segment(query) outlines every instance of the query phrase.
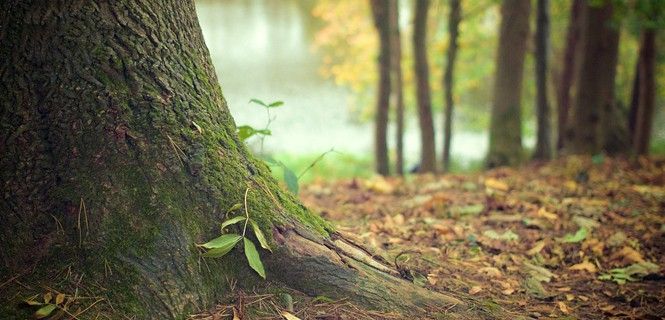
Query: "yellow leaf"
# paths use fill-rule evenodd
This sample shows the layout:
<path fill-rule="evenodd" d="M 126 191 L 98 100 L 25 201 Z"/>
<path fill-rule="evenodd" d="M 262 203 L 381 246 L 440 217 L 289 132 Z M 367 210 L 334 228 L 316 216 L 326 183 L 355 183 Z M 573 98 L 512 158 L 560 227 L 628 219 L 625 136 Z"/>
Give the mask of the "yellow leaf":
<path fill-rule="evenodd" d="M 480 286 L 473 286 L 471 289 L 470 287 L 469 294 L 473 295 L 480 292 L 481 290 L 482 292 L 482 287 Z"/>
<path fill-rule="evenodd" d="M 566 294 L 565 297 L 566 295 L 566 299 L 567 301 L 571 301 L 576 297 L 572 294 Z"/>
<path fill-rule="evenodd" d="M 44 296 L 44 303 L 48 303 L 52 300 L 52 296 L 51 292 L 47 292 Z"/>
<path fill-rule="evenodd" d="M 55 304 L 58 305 L 63 303 L 65 298 L 65 294 L 61 293 L 60 293 L 56 295 Z"/>
<path fill-rule="evenodd" d="M 571 270 L 586 271 L 590 273 L 594 273 L 598 272 L 596 266 L 592 263 L 588 261 L 584 261 L 584 262 L 577 264 L 574 265 L 568 268 Z"/>
<path fill-rule="evenodd" d="M 493 178 L 490 178 L 485 180 L 485 184 L 486 188 L 493 189 L 501 191 L 508 191 L 509 187 L 506 183 L 503 182 Z"/>
<path fill-rule="evenodd" d="M 634 249 L 628 246 L 624 246 L 617 254 L 625 258 L 630 261 L 638 263 L 644 263 L 645 261 L 641 254 L 642 253 L 640 253 Z"/>
<path fill-rule="evenodd" d="M 569 308 L 567 306 L 564 302 L 559 301 L 558 304 L 559 309 L 565 314 L 569 314 L 570 312 Z"/>
<path fill-rule="evenodd" d="M 501 291 L 504 295 L 510 295 L 515 292 L 515 289 L 511 288 L 507 288 L 509 289 L 505 289 Z"/>
<path fill-rule="evenodd" d="M 286 311 L 281 311 L 281 315 L 287 320 L 301 320 L 301 319 L 290 313 Z"/>
<path fill-rule="evenodd" d="M 540 252 L 544 248 L 545 244 L 545 242 L 543 241 L 539 241 L 534 245 L 535 246 L 527 251 L 527 255 L 532 256 Z"/>
<path fill-rule="evenodd" d="M 538 210 L 537 214 L 538 216 L 543 217 L 549 220 L 553 221 L 558 219 L 558 215 L 554 213 L 548 211 L 543 207 L 542 207 Z"/>

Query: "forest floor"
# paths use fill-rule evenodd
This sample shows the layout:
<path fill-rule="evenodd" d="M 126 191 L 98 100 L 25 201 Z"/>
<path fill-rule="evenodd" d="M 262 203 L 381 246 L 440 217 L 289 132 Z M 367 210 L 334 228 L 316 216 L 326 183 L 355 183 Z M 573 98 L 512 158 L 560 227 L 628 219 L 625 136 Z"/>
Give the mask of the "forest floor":
<path fill-rule="evenodd" d="M 394 263 L 404 276 L 419 285 L 454 294 L 462 292 L 487 306 L 493 306 L 527 318 L 546 319 L 665 319 L 665 160 L 648 160 L 628 161 L 598 157 L 591 158 L 571 157 L 546 164 L 532 164 L 519 169 L 502 168 L 476 174 L 435 176 L 429 175 L 330 182 L 313 182 L 302 189 L 301 198 L 310 208 L 337 224 L 339 231 Z M 395 315 L 367 312 L 344 301 L 330 301 L 320 297 L 304 301 L 299 299 L 292 311 L 282 317 L 294 316 L 303 319 L 397 319 Z M 266 308 L 277 310 L 278 296 L 255 295 L 244 298 L 250 303 L 266 304 Z"/>

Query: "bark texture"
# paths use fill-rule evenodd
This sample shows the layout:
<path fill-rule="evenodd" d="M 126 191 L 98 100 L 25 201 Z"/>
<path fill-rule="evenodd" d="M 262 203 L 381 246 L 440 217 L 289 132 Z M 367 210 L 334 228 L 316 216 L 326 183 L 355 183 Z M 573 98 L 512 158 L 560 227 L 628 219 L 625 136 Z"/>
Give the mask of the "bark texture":
<path fill-rule="evenodd" d="M 400 176 L 404 174 L 404 109 L 403 82 L 402 64 L 401 36 L 399 22 L 399 0 L 389 0 L 390 12 L 391 37 L 392 63 L 391 82 L 392 86 L 391 93 L 391 104 L 395 113 L 395 135 L 396 155 L 395 162 L 396 174 Z"/>
<path fill-rule="evenodd" d="M 46 286 L 71 294 L 76 290 L 107 298 L 98 307 L 114 313 L 109 318 L 128 316 L 137 318 L 180 319 L 195 311 L 210 307 L 225 292 L 226 277 L 240 278 L 246 287 L 261 283 L 248 267 L 239 248 L 222 259 L 202 260 L 195 245 L 218 235 L 220 222 L 229 208 L 243 202 L 252 218 L 256 220 L 276 250 L 273 254 L 262 253 L 269 279 L 309 293 L 356 300 L 371 308 L 412 312 L 449 305 L 463 305 L 459 300 L 419 288 L 397 276 L 390 266 L 333 232 L 327 223 L 307 210 L 290 194 L 282 191 L 271 177 L 268 168 L 249 154 L 235 132 L 235 126 L 219 87 L 191 1 L 6 1 L 0 4 L 0 177 L 2 192 L 0 196 L 0 275 L 15 277 L 39 290 Z M 3 281 L 1 319 L 26 318 L 16 307 L 17 300 L 35 293 L 12 281 Z M 86 275 L 76 282 L 61 281 L 62 274 Z"/>
<path fill-rule="evenodd" d="M 491 114 L 489 151 L 486 164 L 489 168 L 504 165 L 516 165 L 521 161 L 522 153 L 521 122 L 521 96 L 526 43 L 529 33 L 530 0 L 503 0 L 501 7 L 501 20 L 499 38 L 499 45 L 496 60 L 496 66 L 493 103 Z"/>
<path fill-rule="evenodd" d="M 634 123 L 632 130 L 632 145 L 635 152 L 641 155 L 648 153 L 655 103 L 655 78 L 656 56 L 656 49 L 655 45 L 656 33 L 655 29 L 646 29 L 643 33 L 641 42 L 640 53 L 638 60 L 637 70 L 633 96 L 637 98 L 634 119 Z"/>
<path fill-rule="evenodd" d="M 584 0 L 573 0 L 570 11 L 570 19 L 567 31 L 565 50 L 563 60 L 563 69 L 558 82 L 557 95 L 557 151 L 561 150 L 564 146 L 566 127 L 571 102 L 571 88 L 573 87 L 574 73 L 576 66 L 576 55 L 578 51 L 581 25 L 581 12 Z"/>
<path fill-rule="evenodd" d="M 435 141 L 431 102 L 431 93 L 429 79 L 429 67 L 426 48 L 427 34 L 427 23 L 429 4 L 429 0 L 415 0 L 415 7 L 413 39 L 415 76 L 416 80 L 418 111 L 421 139 L 421 155 L 419 168 L 419 172 L 423 173 L 436 171 L 436 164 Z"/>
<path fill-rule="evenodd" d="M 448 24 L 449 38 L 448 50 L 446 56 L 446 68 L 444 72 L 443 84 L 445 95 L 445 110 L 443 128 L 443 151 L 442 155 L 443 171 L 447 173 L 450 169 L 450 154 L 452 134 L 452 124 L 454 104 L 453 87 L 454 89 L 454 70 L 458 47 L 459 25 L 461 21 L 461 0 L 450 0 L 450 8 Z"/>
<path fill-rule="evenodd" d="M 537 0 L 537 23 L 535 40 L 536 46 L 536 53 L 535 51 L 537 98 L 536 105 L 537 127 L 537 138 L 535 150 L 533 156 L 534 159 L 547 160 L 552 157 L 550 115 L 550 108 L 548 98 L 547 85 L 548 63 L 549 33 L 549 0 Z"/>
<path fill-rule="evenodd" d="M 379 78 L 376 106 L 375 121 L 375 164 L 377 173 L 384 175 L 389 175 L 389 162 L 387 140 L 387 132 L 391 87 L 391 33 L 389 19 L 389 6 L 387 1 L 379 0 L 372 0 L 371 5 L 375 26 L 379 36 L 379 41 L 380 45 L 378 62 Z"/>
<path fill-rule="evenodd" d="M 617 112 L 614 99 L 616 69 L 618 54 L 619 33 L 616 25 L 612 25 L 613 6 L 608 3 L 602 6 L 592 6 L 585 3 L 582 10 L 582 22 L 579 63 L 576 73 L 574 102 L 571 110 L 566 132 L 566 141 L 563 149 L 570 154 L 595 154 L 608 149 L 615 149 L 611 144 L 619 140 L 607 137 L 617 133 L 614 126 L 617 122 Z"/>

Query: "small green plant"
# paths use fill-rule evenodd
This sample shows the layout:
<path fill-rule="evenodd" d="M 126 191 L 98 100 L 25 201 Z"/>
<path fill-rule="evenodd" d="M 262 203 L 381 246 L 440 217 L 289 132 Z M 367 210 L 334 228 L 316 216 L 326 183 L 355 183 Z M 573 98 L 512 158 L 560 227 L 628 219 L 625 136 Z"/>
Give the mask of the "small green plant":
<path fill-rule="evenodd" d="M 250 218 L 247 203 L 247 196 L 250 188 L 246 188 L 244 198 L 244 216 L 237 216 L 223 221 L 220 228 L 222 234 L 225 228 L 238 223 L 244 223 L 241 234 L 233 233 L 224 234 L 203 244 L 196 245 L 207 250 L 203 255 L 204 257 L 217 258 L 223 257 L 233 249 L 242 240 L 246 258 L 250 267 L 258 273 L 262 278 L 266 278 L 265 270 L 259 254 L 255 245 L 247 236 L 247 226 L 251 226 L 253 232 L 261 247 L 266 250 L 272 251 L 263 233 L 256 222 Z M 227 215 L 232 212 L 241 209 L 243 205 L 238 202 L 227 211 Z"/>

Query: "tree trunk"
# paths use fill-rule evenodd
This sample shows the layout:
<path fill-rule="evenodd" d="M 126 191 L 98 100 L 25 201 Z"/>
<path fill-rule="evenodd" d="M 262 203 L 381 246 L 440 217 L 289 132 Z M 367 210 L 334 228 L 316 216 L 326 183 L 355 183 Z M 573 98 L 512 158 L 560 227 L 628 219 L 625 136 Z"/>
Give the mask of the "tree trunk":
<path fill-rule="evenodd" d="M 391 33 L 389 19 L 389 6 L 386 1 L 378 0 L 372 0 L 371 5 L 375 26 L 379 35 L 380 48 L 378 61 L 379 79 L 377 97 L 377 104 L 375 118 L 375 164 L 377 172 L 382 175 L 389 175 L 389 163 L 387 141 L 387 132 L 389 108 L 391 89 L 391 81 L 390 77 L 391 69 Z"/>
<path fill-rule="evenodd" d="M 570 107 L 571 93 L 571 89 L 573 85 L 574 75 L 576 64 L 581 25 L 581 11 L 584 0 L 573 0 L 566 39 L 566 44 L 563 63 L 563 70 L 559 82 L 559 86 L 557 92 L 558 114 L 557 123 L 557 151 L 560 151 L 564 145 L 567 119 Z"/>
<path fill-rule="evenodd" d="M 547 80 L 548 58 L 549 36 L 549 0 L 538 0 L 537 5 L 537 18 L 536 35 L 535 39 L 536 45 L 535 59 L 536 63 L 536 74 L 537 98 L 536 105 L 537 127 L 537 138 L 536 147 L 533 156 L 534 159 L 543 160 L 551 159 L 552 155 L 550 124 L 550 108 L 547 93 Z"/>
<path fill-rule="evenodd" d="M 445 110 L 444 121 L 443 150 L 442 159 L 444 172 L 450 172 L 450 153 L 452 133 L 452 124 L 454 101 L 453 94 L 454 82 L 454 69 L 458 46 L 457 40 L 459 33 L 459 26 L 461 19 L 461 0 L 450 0 L 450 8 L 448 28 L 449 32 L 449 45 L 446 58 L 447 62 L 444 74 L 443 83 L 445 95 Z"/>
<path fill-rule="evenodd" d="M 404 153 L 403 149 L 404 131 L 404 108 L 403 85 L 403 77 L 401 63 L 402 59 L 401 46 L 401 39 L 399 23 L 399 0 L 389 0 L 390 12 L 391 37 L 392 63 L 392 77 L 391 82 L 392 86 L 391 93 L 391 105 L 394 106 L 396 126 L 395 138 L 396 144 L 396 162 L 395 160 L 396 174 L 400 175 L 404 175 Z"/>
<path fill-rule="evenodd" d="M 632 145 L 635 152 L 640 155 L 647 154 L 649 150 L 649 145 L 653 118 L 655 97 L 655 68 L 656 62 L 655 45 L 656 31 L 653 29 L 646 29 L 643 33 L 638 64 L 638 71 L 636 75 L 638 79 L 637 92 L 637 109 L 635 116 L 635 122 L 632 138 Z"/>
<path fill-rule="evenodd" d="M 262 252 L 268 279 L 307 293 L 354 300 L 369 308 L 413 313 L 453 304 L 463 305 L 458 299 L 425 290 L 399 278 L 394 269 L 334 232 L 330 225 L 303 207 L 293 196 L 279 188 L 265 165 L 252 157 L 235 134 L 235 126 L 219 87 L 191 1 L 75 1 L 71 2 L 7 1 L 0 4 L 0 139 L 0 180 L 3 184 L 0 205 L 1 276 L 21 281 L 2 281 L 0 318 L 27 318 L 15 307 L 18 300 L 48 287 L 70 294 L 77 292 L 106 298 L 94 306 L 119 318 L 123 314 L 137 318 L 182 319 L 190 312 L 207 308 L 225 293 L 227 278 L 241 278 L 240 284 L 248 288 L 263 283 L 250 271 L 239 248 L 222 259 L 202 259 L 195 244 L 204 242 L 219 234 L 219 224 L 229 208 L 241 203 L 264 231 L 275 252 Z"/>
<path fill-rule="evenodd" d="M 576 73 L 574 102 L 571 110 L 566 134 L 565 151 L 571 154 L 595 154 L 607 149 L 606 143 L 613 142 L 606 138 L 615 122 L 617 117 L 614 96 L 614 84 L 618 54 L 619 33 L 617 28 L 611 25 L 613 10 L 612 5 L 595 6 L 585 3 L 582 10 L 582 22 L 579 63 Z"/>
<path fill-rule="evenodd" d="M 487 159 L 487 167 L 493 167 L 507 165 L 517 165 L 521 160 L 522 155 L 521 130 L 521 95 L 525 52 L 527 38 L 529 33 L 530 0 L 503 0 L 501 8 L 501 21 L 499 39 L 499 45 L 497 54 L 493 102 L 490 127 L 490 140 L 489 153 Z"/>
<path fill-rule="evenodd" d="M 427 20 L 429 4 L 429 0 L 415 0 L 415 9 L 413 39 L 415 67 L 415 72 L 417 91 L 418 114 L 421 137 L 421 157 L 420 161 L 419 172 L 423 173 L 436 171 L 436 164 L 435 143 L 433 121 L 431 106 L 431 97 L 429 79 L 429 67 L 426 49 L 427 29 Z"/>

